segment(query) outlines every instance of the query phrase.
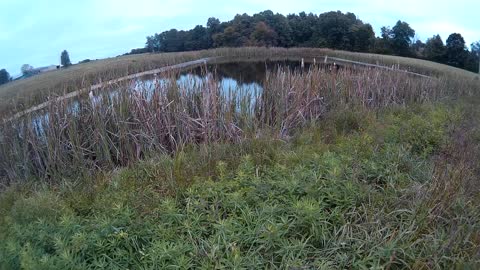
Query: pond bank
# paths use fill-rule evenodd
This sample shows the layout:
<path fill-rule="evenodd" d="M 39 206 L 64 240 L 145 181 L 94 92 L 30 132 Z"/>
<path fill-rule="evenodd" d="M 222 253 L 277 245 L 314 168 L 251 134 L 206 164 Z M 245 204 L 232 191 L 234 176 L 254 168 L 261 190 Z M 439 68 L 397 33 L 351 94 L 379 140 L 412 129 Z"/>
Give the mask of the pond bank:
<path fill-rule="evenodd" d="M 38 105 L 32 107 L 28 109 L 17 113 L 8 119 L 4 120 L 4 122 L 8 122 L 19 118 L 25 115 L 42 109 L 46 107 L 53 102 L 57 102 L 69 99 L 89 92 L 100 88 L 105 86 L 121 82 L 127 80 L 160 73 L 172 70 L 196 66 L 197 65 L 205 64 L 210 61 L 219 57 L 210 57 L 206 58 L 203 58 L 196 60 L 173 65 L 164 67 L 142 72 L 129 75 L 115 79 L 105 82 L 101 82 L 92 86 L 84 88 L 78 90 L 56 98 L 42 103 Z"/>

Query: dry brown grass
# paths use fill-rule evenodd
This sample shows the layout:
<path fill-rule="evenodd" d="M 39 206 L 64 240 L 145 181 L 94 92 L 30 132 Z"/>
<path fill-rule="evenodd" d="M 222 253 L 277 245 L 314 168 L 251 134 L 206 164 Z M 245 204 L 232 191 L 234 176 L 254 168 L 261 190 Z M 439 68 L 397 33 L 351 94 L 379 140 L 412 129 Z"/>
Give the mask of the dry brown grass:
<path fill-rule="evenodd" d="M 9 115 L 46 101 L 49 96 L 60 95 L 74 91 L 85 86 L 110 80 L 119 77 L 161 67 L 201 58 L 205 52 L 186 52 L 184 53 L 146 54 L 138 55 L 132 55 L 106 59 L 75 65 L 65 69 L 48 72 L 29 78 L 13 82 L 0 87 L 0 115 Z"/>
<path fill-rule="evenodd" d="M 256 60 L 280 58 L 299 59 L 303 58 L 307 61 L 312 61 L 314 57 L 321 62 L 326 55 L 341 58 L 369 63 L 389 66 L 396 65 L 401 69 L 444 78 L 455 83 L 450 88 L 478 89 L 479 81 L 479 75 L 459 69 L 436 63 L 422 60 L 401 57 L 349 52 L 326 49 L 298 48 L 287 49 L 281 48 L 265 48 L 247 47 L 245 48 L 223 48 L 204 51 L 172 53 L 132 55 L 106 59 L 75 65 L 67 69 L 46 73 L 30 78 L 10 83 L 0 87 L 0 115 L 4 118 L 44 102 L 51 96 L 63 95 L 89 85 L 148 70 L 206 57 L 222 56 L 224 61 L 229 61 L 233 58 L 245 60 Z"/>

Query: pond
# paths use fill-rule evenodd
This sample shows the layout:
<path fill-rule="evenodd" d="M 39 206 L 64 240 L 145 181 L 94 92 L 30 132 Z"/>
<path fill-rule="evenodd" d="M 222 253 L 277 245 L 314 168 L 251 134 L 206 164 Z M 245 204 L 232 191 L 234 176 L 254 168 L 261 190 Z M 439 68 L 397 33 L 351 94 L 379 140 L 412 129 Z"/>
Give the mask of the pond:
<path fill-rule="evenodd" d="M 208 65 L 188 69 L 181 72 L 176 75 L 176 84 L 181 88 L 187 88 L 193 85 L 202 85 L 212 78 L 217 82 L 221 92 L 225 94 L 231 91 L 240 91 L 244 93 L 261 93 L 264 81 L 266 77 L 267 71 L 275 72 L 280 68 L 284 69 L 286 68 L 300 72 L 309 69 L 310 63 L 305 63 L 302 69 L 300 61 L 286 61 L 270 61 L 248 62 L 235 62 L 215 64 L 206 64 Z M 171 78 L 167 78 L 156 76 L 147 76 L 138 80 L 133 84 L 132 89 L 138 92 L 142 92 L 149 99 L 156 86 L 171 83 Z"/>
<path fill-rule="evenodd" d="M 233 94 L 239 93 L 243 96 L 249 95 L 253 100 L 263 92 L 263 84 L 268 71 L 275 72 L 279 69 L 288 69 L 298 72 L 307 72 L 311 65 L 310 63 L 304 63 L 302 68 L 302 61 L 293 61 L 285 60 L 283 61 L 251 61 L 210 64 L 187 69 L 173 73 L 167 76 L 163 75 L 147 76 L 131 81 L 127 90 L 130 94 L 142 95 L 147 101 L 151 100 L 153 94 L 158 87 L 164 87 L 173 83 L 177 85 L 179 89 L 190 89 L 196 87 L 200 89 L 204 89 L 205 84 L 211 80 L 215 81 L 221 93 L 227 98 Z M 118 87 L 109 89 L 102 89 L 91 92 L 86 96 L 76 99 L 70 101 L 66 111 L 73 116 L 77 115 L 80 110 L 81 103 L 90 101 L 93 106 L 101 106 L 103 98 L 115 99 L 121 91 Z M 44 136 L 45 134 L 43 127 L 48 125 L 49 119 L 48 112 L 39 112 L 33 119 L 33 126 L 38 136 Z M 109 91 L 107 95 L 105 91 Z"/>

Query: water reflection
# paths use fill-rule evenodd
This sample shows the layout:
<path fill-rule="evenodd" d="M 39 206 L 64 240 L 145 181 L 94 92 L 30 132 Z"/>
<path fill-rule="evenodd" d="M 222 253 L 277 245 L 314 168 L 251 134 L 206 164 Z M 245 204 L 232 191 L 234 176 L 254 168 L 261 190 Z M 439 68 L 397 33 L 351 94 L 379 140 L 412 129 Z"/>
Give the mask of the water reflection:
<path fill-rule="evenodd" d="M 268 70 L 274 72 L 280 68 L 287 68 L 293 71 L 301 72 L 309 69 L 310 65 L 308 62 L 302 69 L 300 61 L 267 61 L 265 62 L 234 62 L 202 66 L 185 70 L 176 75 L 174 78 L 158 76 L 148 76 L 138 79 L 132 81 L 127 90 L 128 94 L 142 95 L 147 101 L 151 100 L 156 89 L 166 89 L 175 84 L 180 89 L 187 91 L 193 91 L 193 89 L 206 89 L 206 84 L 213 80 L 218 83 L 216 84 L 225 99 L 229 99 L 237 96 L 248 97 L 250 106 L 253 106 L 255 100 L 263 91 L 263 84 Z M 78 116 L 81 109 L 81 103 L 86 101 L 91 103 L 92 107 L 102 106 L 104 97 L 109 99 L 111 103 L 118 98 L 121 93 L 121 89 L 115 88 L 107 91 L 106 93 L 104 88 L 101 93 L 90 92 L 87 98 L 72 100 L 67 107 L 67 113 L 73 116 Z M 45 137 L 45 132 L 44 127 L 48 126 L 49 120 L 49 116 L 47 112 L 42 113 L 37 113 L 36 117 L 33 117 L 33 126 L 37 135 L 41 137 Z"/>
<path fill-rule="evenodd" d="M 200 75 L 205 72 L 205 69 L 215 75 L 217 79 L 229 78 L 236 81 L 238 85 L 257 83 L 257 85 L 262 85 L 266 77 L 267 70 L 275 72 L 280 68 L 287 68 L 293 71 L 309 70 L 310 64 L 305 62 L 304 68 L 301 68 L 301 62 L 297 61 L 276 61 L 254 62 L 234 62 L 212 65 L 208 65 L 206 67 L 196 67 L 183 73 Z"/>
<path fill-rule="evenodd" d="M 262 86 L 266 77 L 267 70 L 274 72 L 280 68 L 286 68 L 296 71 L 309 70 L 310 64 L 306 62 L 303 69 L 300 61 L 267 61 L 265 62 L 238 62 L 226 63 L 202 66 L 186 70 L 177 75 L 174 81 L 179 88 L 188 90 L 190 88 L 196 89 L 202 87 L 212 79 L 218 82 L 218 87 L 222 94 L 229 95 L 235 91 L 243 93 L 249 93 L 255 96 L 263 90 Z M 150 100 L 155 89 L 168 87 L 172 82 L 172 78 L 164 78 L 156 76 L 148 76 L 134 82 L 132 89 L 135 92 L 143 94 L 146 99 Z"/>

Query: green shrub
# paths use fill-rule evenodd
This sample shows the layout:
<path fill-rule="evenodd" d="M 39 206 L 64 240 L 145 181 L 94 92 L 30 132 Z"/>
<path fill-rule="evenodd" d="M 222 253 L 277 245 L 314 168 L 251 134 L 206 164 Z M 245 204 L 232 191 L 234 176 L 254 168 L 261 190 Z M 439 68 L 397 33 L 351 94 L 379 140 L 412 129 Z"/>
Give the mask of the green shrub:
<path fill-rule="evenodd" d="M 403 143 L 415 154 L 425 157 L 430 155 L 440 148 L 444 143 L 447 137 L 449 124 L 457 117 L 454 111 L 448 110 L 443 106 L 438 106 L 427 111 L 426 109 L 409 111 L 405 110 L 388 115 L 386 121 L 389 125 L 386 136 L 387 141 L 395 143 Z"/>

